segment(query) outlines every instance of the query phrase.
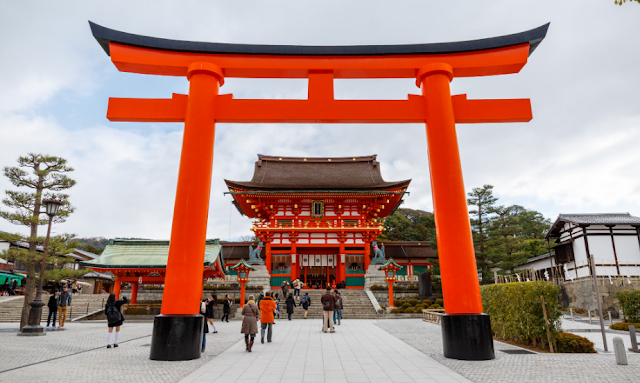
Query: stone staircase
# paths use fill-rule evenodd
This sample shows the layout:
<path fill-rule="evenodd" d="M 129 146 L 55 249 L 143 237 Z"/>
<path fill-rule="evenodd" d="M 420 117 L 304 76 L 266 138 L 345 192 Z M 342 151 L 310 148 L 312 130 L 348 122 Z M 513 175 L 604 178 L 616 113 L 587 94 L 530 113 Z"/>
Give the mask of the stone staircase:
<path fill-rule="evenodd" d="M 72 305 L 67 315 L 67 321 L 80 317 L 103 308 L 108 296 L 100 294 L 82 294 L 72 296 Z M 4 297 L 0 301 L 0 322 L 20 322 L 21 315 L 24 302 L 24 295 L 17 297 Z M 42 299 L 45 304 L 42 314 L 42 323 L 45 324 L 48 314 L 47 304 L 49 300 L 50 294 L 43 294 Z"/>
<path fill-rule="evenodd" d="M 345 319 L 372 319 L 379 318 L 369 298 L 364 290 L 350 290 L 342 289 L 340 292 L 343 299 L 343 304 L 342 317 Z M 322 311 L 321 297 L 327 290 L 301 290 L 301 297 L 296 297 L 296 305 L 292 319 L 300 319 L 304 318 L 304 310 L 299 303 L 303 295 L 308 292 L 311 300 L 311 304 L 309 308 L 308 318 L 322 319 Z M 287 319 L 286 308 L 286 304 L 281 297 L 280 308 L 280 319 Z M 273 293 L 277 293 L 281 295 L 281 290 L 272 290 Z"/>

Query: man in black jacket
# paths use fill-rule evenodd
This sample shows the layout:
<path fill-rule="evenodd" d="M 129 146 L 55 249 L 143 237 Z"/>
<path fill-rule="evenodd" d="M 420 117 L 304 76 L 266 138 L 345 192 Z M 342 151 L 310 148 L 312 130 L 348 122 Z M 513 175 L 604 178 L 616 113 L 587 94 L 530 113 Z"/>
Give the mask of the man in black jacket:
<path fill-rule="evenodd" d="M 57 305 L 57 299 L 59 294 L 60 293 L 56 290 L 52 296 L 50 298 L 48 302 L 48 306 L 49 312 L 47 322 L 47 327 L 49 327 L 51 319 L 53 318 L 53 326 L 54 328 L 56 324 L 57 310 L 58 310 Z"/>
<path fill-rule="evenodd" d="M 72 300 L 71 294 L 68 290 L 68 286 L 64 284 L 62 293 L 58 296 L 57 301 L 58 311 L 60 311 L 59 324 L 59 328 L 64 327 L 65 319 L 66 321 L 66 316 Z"/>

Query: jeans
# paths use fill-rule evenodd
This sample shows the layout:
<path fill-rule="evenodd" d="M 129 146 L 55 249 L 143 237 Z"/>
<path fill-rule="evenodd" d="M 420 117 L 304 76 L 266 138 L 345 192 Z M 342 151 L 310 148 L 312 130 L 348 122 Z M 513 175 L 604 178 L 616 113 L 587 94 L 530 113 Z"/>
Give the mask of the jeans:
<path fill-rule="evenodd" d="M 205 351 L 206 345 L 206 333 L 203 332 L 203 337 L 201 350 L 204 351 Z"/>
<path fill-rule="evenodd" d="M 299 288 L 295 288 L 294 291 L 294 296 L 300 296 L 300 290 Z"/>
<path fill-rule="evenodd" d="M 333 319 L 334 323 L 340 323 L 342 318 L 341 309 L 334 309 L 333 315 Z"/>
<path fill-rule="evenodd" d="M 49 326 L 52 316 L 53 318 L 53 326 L 54 328 L 56 324 L 57 310 L 53 310 L 53 312 L 50 308 L 49 311 L 47 322 L 47 327 Z"/>
<path fill-rule="evenodd" d="M 267 341 L 270 342 L 271 342 L 272 336 L 272 327 L 273 323 L 261 323 L 261 338 L 264 339 L 265 333 L 265 329 L 269 329 L 267 331 Z"/>

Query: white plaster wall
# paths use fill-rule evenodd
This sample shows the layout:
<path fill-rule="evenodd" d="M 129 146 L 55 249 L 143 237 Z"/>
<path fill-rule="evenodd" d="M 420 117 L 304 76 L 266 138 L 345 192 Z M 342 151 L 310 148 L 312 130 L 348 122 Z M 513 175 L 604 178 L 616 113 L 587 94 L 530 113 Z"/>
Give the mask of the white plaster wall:
<path fill-rule="evenodd" d="M 579 264 L 586 261 L 587 259 L 586 251 L 585 247 L 584 240 L 583 238 L 579 238 L 573 242 L 573 250 L 576 263 Z"/>
<path fill-rule="evenodd" d="M 589 250 L 593 258 L 597 259 L 596 264 L 605 263 L 615 263 L 615 259 L 613 249 L 612 241 L 610 236 L 594 236 L 588 235 L 587 237 L 589 245 Z"/>
<path fill-rule="evenodd" d="M 614 236 L 615 245 L 616 249 L 616 252 L 619 264 L 640 264 L 640 246 L 637 236 Z"/>
<path fill-rule="evenodd" d="M 555 261 L 553 257 L 549 257 L 549 258 L 537 261 L 516 267 L 517 270 L 532 270 L 530 269 L 539 270 L 549 268 L 555 266 Z"/>

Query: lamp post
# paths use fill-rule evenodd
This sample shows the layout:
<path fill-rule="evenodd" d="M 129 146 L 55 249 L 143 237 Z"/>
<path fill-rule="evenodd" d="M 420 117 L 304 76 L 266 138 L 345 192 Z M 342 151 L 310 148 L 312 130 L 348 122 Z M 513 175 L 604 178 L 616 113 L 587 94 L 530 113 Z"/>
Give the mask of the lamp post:
<path fill-rule="evenodd" d="M 395 275 L 396 271 L 404 268 L 394 262 L 393 258 L 389 258 L 385 263 L 377 269 L 385 271 L 385 279 L 388 283 L 389 289 L 389 309 L 392 309 L 394 307 L 393 302 L 393 284 L 395 280 Z"/>
<path fill-rule="evenodd" d="M 243 258 L 234 266 L 230 268 L 238 272 L 238 281 L 240 282 L 241 286 L 240 309 L 244 306 L 245 300 L 245 284 L 249 279 L 249 272 L 256 269 L 247 263 Z"/>
<path fill-rule="evenodd" d="M 41 298 L 42 294 L 42 288 L 47 255 L 48 255 L 48 250 L 51 231 L 52 221 L 55 215 L 57 215 L 59 209 L 63 202 L 51 197 L 51 199 L 43 200 L 46 208 L 46 213 L 49 217 L 48 229 L 44 247 L 44 252 L 40 272 L 39 280 L 35 298 L 30 304 L 31 306 L 28 319 L 28 323 L 18 335 L 36 336 L 45 335 L 43 327 L 39 325 L 41 321 L 43 303 Z"/>

